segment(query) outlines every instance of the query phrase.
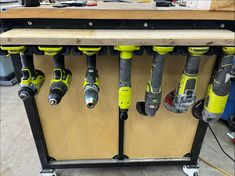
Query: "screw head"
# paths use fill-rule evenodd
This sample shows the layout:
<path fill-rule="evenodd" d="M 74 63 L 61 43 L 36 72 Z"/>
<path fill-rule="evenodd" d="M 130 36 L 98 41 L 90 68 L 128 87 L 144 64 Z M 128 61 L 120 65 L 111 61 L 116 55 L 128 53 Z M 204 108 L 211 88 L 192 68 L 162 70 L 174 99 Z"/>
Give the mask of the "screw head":
<path fill-rule="evenodd" d="M 224 28 L 225 26 L 225 24 L 223 22 L 221 25 L 220 23 L 220 28 Z"/>
<path fill-rule="evenodd" d="M 144 27 L 148 27 L 148 23 L 146 21 L 144 24 Z"/>
<path fill-rule="evenodd" d="M 28 21 L 28 25 L 32 26 L 30 25 L 32 25 L 32 21 Z"/>
<path fill-rule="evenodd" d="M 89 26 L 93 26 L 93 22 L 90 21 L 88 24 Z"/>

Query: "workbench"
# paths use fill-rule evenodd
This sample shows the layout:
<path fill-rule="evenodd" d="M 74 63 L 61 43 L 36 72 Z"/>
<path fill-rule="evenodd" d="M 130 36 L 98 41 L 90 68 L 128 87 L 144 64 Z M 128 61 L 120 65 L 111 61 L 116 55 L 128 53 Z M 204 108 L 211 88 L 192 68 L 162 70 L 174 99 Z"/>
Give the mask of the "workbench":
<path fill-rule="evenodd" d="M 24 101 L 25 107 L 36 145 L 42 166 L 42 173 L 53 173 L 54 169 L 88 167 L 163 165 L 174 164 L 196 166 L 207 127 L 206 123 L 194 117 L 190 110 L 186 113 L 178 114 L 167 111 L 162 104 L 155 117 L 151 118 L 144 117 L 136 111 L 135 103 L 142 100 L 149 75 L 152 59 L 152 52 L 146 52 L 149 47 L 155 45 L 165 45 L 174 46 L 183 50 L 188 46 L 210 46 L 214 52 L 222 46 L 235 46 L 235 30 L 234 11 L 214 10 L 209 11 L 195 10 L 145 10 L 133 9 L 129 10 L 88 8 L 54 8 L 50 6 L 41 6 L 32 8 L 18 7 L 6 9 L 1 15 L 1 24 L 5 32 L 1 34 L 1 45 L 23 45 L 28 47 L 28 54 L 34 54 L 35 66 L 45 73 L 46 80 L 39 94 L 33 99 Z M 64 53 L 67 67 L 72 71 L 73 76 L 70 89 L 60 104 L 53 107 L 47 103 L 48 89 L 52 75 L 51 59 L 38 51 L 36 47 L 45 45 L 62 46 L 67 49 Z M 117 53 L 112 51 L 112 47 L 118 45 L 136 45 L 142 47 L 142 51 L 134 55 L 132 72 L 133 104 L 129 111 L 129 118 L 124 120 L 119 119 L 119 112 L 117 98 L 119 66 Z M 91 110 L 87 109 L 83 103 L 82 96 L 82 83 L 85 72 L 85 57 L 76 51 L 77 46 L 102 46 L 104 51 L 97 56 L 97 66 L 99 73 L 101 85 L 100 98 L 96 107 Z M 184 51 L 167 56 L 163 79 L 163 90 L 162 103 L 167 94 L 175 88 L 183 69 L 186 57 Z M 204 98 L 213 71 L 218 61 L 213 53 L 202 57 L 199 75 L 199 83 L 197 93 L 197 101 Z M 19 82 L 21 77 L 20 55 L 11 55 L 12 60 Z"/>

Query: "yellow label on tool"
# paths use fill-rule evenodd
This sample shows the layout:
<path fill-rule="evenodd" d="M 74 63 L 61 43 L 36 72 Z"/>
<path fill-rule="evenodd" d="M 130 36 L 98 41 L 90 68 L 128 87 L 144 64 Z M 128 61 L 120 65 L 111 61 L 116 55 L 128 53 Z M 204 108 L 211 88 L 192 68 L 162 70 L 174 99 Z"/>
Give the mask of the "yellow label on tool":
<path fill-rule="evenodd" d="M 129 109 L 129 108 L 131 105 L 131 98 L 132 92 L 131 87 L 120 87 L 118 91 L 118 102 L 120 109 Z"/>
<path fill-rule="evenodd" d="M 217 114 L 221 114 L 223 113 L 226 106 L 227 101 L 228 99 L 228 95 L 224 96 L 219 96 L 214 93 L 211 84 L 208 89 L 208 92 L 207 97 L 205 101 L 205 108 L 208 112 Z"/>
<path fill-rule="evenodd" d="M 187 85 L 187 82 L 190 80 L 195 80 L 195 86 L 194 91 L 196 91 L 197 83 L 197 76 L 191 76 L 184 74 L 182 74 L 178 88 L 178 94 L 180 95 L 185 94 L 185 90 Z"/>

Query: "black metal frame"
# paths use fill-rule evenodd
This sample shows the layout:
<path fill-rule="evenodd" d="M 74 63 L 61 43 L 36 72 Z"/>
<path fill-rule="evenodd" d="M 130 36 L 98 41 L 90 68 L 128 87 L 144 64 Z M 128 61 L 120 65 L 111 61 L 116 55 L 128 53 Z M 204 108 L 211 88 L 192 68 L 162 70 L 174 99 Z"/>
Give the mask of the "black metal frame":
<path fill-rule="evenodd" d="M 138 166 L 161 165 L 192 165 L 197 164 L 197 162 L 201 148 L 207 129 L 207 124 L 199 119 L 199 121 L 194 140 L 192 148 L 190 153 L 184 157 L 180 158 L 170 158 L 136 159 L 129 159 L 125 156 L 123 147 L 124 145 L 124 120 L 119 118 L 119 135 L 118 154 L 112 158 L 108 159 L 94 160 L 76 160 L 56 161 L 48 155 L 46 144 L 34 97 L 32 99 L 24 101 L 24 105 L 27 113 L 28 118 L 31 128 L 38 153 L 43 169 L 56 169 L 69 168 L 92 167 L 129 166 Z M 227 29 L 235 31 L 235 21 L 226 21 L 216 20 L 212 21 L 204 20 L 98 20 L 66 19 L 5 19 L 1 19 L 1 26 L 4 31 L 14 28 L 61 28 L 104 29 L 204 29 L 202 28 L 211 29 Z M 18 82 L 20 82 L 21 74 L 21 64 L 19 55 L 11 55 L 12 61 Z M 88 24 L 92 21 L 92 25 Z M 146 27 L 145 23 L 149 24 Z"/>
<path fill-rule="evenodd" d="M 23 18 L 21 19 L 1 19 L 1 25 L 4 31 L 14 28 L 38 28 L 73 29 L 147 29 L 204 29 L 228 29 L 234 31 L 235 29 L 235 21 L 225 20 L 163 20 L 123 20 L 112 20 L 94 19 L 88 20 L 90 19 L 35 19 Z"/>
<path fill-rule="evenodd" d="M 82 167 L 95 167 L 128 166 L 134 166 L 167 165 L 185 165 L 196 164 L 197 162 L 200 151 L 205 134 L 207 128 L 207 124 L 200 120 L 198 125 L 197 130 L 191 152 L 187 156 L 180 158 L 161 158 L 139 159 L 129 159 L 124 153 L 124 128 L 125 120 L 120 118 L 120 112 L 119 115 L 119 131 L 118 154 L 112 158 L 108 159 L 92 160 L 77 160 L 57 161 L 49 156 L 47 149 L 41 124 L 38 112 L 36 103 L 34 98 L 32 98 L 23 102 L 27 113 L 28 118 L 33 135 L 36 146 L 41 163 L 43 169 L 81 168 Z M 11 59 L 14 67 L 15 72 L 18 82 L 20 82 L 21 76 L 21 66 L 20 55 L 19 54 L 15 55 L 11 55 Z"/>

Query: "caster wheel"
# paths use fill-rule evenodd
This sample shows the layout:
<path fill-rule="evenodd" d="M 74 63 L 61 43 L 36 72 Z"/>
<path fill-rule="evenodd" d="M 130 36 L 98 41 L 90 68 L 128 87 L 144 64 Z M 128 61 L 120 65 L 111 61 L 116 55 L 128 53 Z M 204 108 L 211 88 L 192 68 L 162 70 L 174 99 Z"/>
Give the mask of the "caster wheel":
<path fill-rule="evenodd" d="M 235 131 L 235 116 L 231 116 L 227 121 L 228 126 L 231 131 Z"/>
<path fill-rule="evenodd" d="M 197 165 L 184 165 L 183 168 L 183 172 L 188 176 L 199 176 L 199 170 L 198 172 L 199 166 Z"/>

